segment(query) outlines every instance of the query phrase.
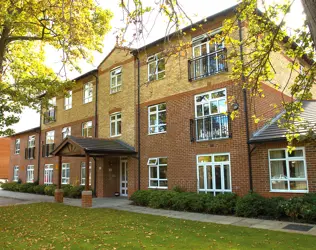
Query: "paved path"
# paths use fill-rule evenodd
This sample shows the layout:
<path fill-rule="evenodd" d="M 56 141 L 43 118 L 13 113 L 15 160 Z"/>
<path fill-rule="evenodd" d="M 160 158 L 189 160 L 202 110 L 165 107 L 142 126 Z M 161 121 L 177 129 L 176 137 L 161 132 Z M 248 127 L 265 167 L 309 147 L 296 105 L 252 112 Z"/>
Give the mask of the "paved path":
<path fill-rule="evenodd" d="M 312 235 L 316 236 L 316 225 L 269 220 L 246 218 L 231 216 L 225 216 L 176 211 L 171 210 L 155 209 L 131 205 L 131 203 L 128 199 L 120 197 L 118 198 L 112 197 L 114 198 L 93 198 L 93 208 L 109 208 L 124 211 L 162 216 L 187 220 L 206 222 L 247 227 L 253 228 L 273 230 L 278 231 L 298 233 Z M 14 204 L 28 203 L 45 202 L 54 202 L 54 197 L 42 195 L 31 194 L 5 191 L 0 189 L 0 206 L 7 202 L 7 205 Z M 81 199 L 75 199 L 65 198 L 63 202 L 67 205 L 76 206 L 81 206 Z M 289 225 L 308 227 L 309 231 L 303 231 L 283 229 L 283 228 Z"/>

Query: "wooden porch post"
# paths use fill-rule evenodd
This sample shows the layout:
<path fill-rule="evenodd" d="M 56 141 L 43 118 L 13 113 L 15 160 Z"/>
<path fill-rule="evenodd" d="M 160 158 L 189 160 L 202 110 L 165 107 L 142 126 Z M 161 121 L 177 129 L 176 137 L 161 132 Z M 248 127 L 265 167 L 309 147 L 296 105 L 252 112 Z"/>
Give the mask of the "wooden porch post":
<path fill-rule="evenodd" d="M 55 198 L 55 202 L 62 203 L 63 203 L 63 190 L 61 189 L 61 185 L 62 169 L 62 157 L 60 154 L 58 157 L 58 168 L 57 185 L 57 189 L 56 187 L 54 195 Z"/>
<path fill-rule="evenodd" d="M 62 171 L 62 157 L 60 154 L 58 157 L 58 172 L 57 185 L 57 189 L 61 189 L 61 185 Z"/>
<path fill-rule="evenodd" d="M 85 166 L 86 164 L 85 175 L 86 173 L 85 180 L 85 191 L 88 191 L 89 189 L 89 164 L 90 166 L 89 161 L 89 154 L 86 154 L 86 162 Z"/>

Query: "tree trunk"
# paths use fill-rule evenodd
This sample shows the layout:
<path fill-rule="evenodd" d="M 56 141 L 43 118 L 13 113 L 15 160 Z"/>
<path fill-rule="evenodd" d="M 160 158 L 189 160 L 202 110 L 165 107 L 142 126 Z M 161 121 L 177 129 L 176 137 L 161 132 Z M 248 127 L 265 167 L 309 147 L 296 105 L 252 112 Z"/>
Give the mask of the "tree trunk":
<path fill-rule="evenodd" d="M 3 73 L 4 73 L 3 71 L 4 69 L 3 68 L 5 52 L 7 43 L 7 39 L 9 35 L 10 31 L 10 28 L 4 25 L 3 29 L 1 33 L 0 40 L 0 81 L 1 81 Z"/>
<path fill-rule="evenodd" d="M 314 44 L 314 49 L 316 46 L 316 0 L 301 0 L 303 5 L 304 11 L 306 15 L 307 24 L 308 24 Z"/>

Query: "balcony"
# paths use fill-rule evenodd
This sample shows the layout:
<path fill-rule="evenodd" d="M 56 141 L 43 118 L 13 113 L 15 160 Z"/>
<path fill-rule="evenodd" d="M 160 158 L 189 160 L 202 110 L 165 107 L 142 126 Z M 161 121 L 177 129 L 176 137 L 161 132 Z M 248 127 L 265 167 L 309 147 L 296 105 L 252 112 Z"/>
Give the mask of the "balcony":
<path fill-rule="evenodd" d="M 190 120 L 190 126 L 191 142 L 198 141 L 205 141 L 222 139 L 231 138 L 231 122 L 229 114 L 228 115 L 224 114 L 217 114 L 219 115 L 214 115 L 193 119 Z"/>
<path fill-rule="evenodd" d="M 227 50 L 228 49 L 224 48 L 222 49 L 214 52 L 198 57 L 192 59 L 188 61 L 188 75 L 189 81 L 197 80 L 203 78 L 216 74 L 220 72 L 226 72 L 228 71 L 227 62 Z"/>
<path fill-rule="evenodd" d="M 51 153 L 54 149 L 55 144 L 46 144 L 42 145 L 42 157 L 48 157 L 52 156 Z"/>
<path fill-rule="evenodd" d="M 29 148 L 25 148 L 25 159 L 35 159 L 35 147 L 31 147 Z"/>
<path fill-rule="evenodd" d="M 56 107 L 52 108 L 51 107 L 48 111 L 44 112 L 43 119 L 43 123 L 46 124 L 56 121 Z"/>

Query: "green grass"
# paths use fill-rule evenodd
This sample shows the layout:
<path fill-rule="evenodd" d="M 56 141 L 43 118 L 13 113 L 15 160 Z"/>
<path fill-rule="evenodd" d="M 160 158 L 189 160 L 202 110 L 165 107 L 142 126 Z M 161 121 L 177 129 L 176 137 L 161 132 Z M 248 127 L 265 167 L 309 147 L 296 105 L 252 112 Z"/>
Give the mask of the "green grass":
<path fill-rule="evenodd" d="M 0 249 L 140 249 L 144 248 L 149 249 L 288 249 L 310 249 L 315 247 L 316 237 L 304 235 L 246 228 L 182 220 L 150 215 L 146 215 L 105 209 L 86 209 L 51 203 L 41 203 L 36 204 L 0 207 Z"/>

